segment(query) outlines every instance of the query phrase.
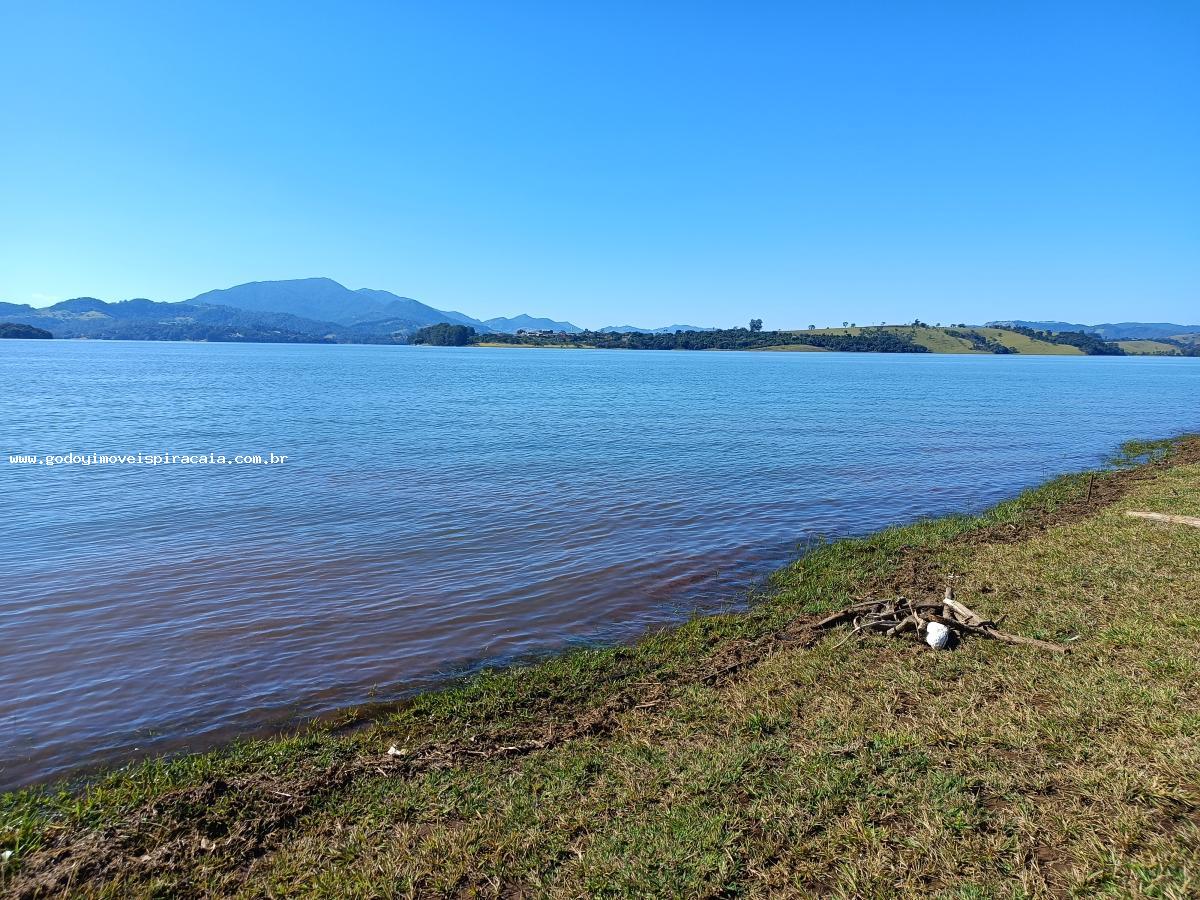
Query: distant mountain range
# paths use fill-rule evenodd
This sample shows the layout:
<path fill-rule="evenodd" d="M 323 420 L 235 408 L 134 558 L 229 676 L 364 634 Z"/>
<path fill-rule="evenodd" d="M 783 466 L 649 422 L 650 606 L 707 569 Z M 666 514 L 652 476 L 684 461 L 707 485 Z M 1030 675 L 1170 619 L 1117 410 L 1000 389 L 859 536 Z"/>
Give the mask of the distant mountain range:
<path fill-rule="evenodd" d="M 329 322 L 318 322 L 284 312 L 256 312 L 225 306 L 191 303 L 170 303 L 139 299 L 110 303 L 93 298 L 76 298 L 42 308 L 0 302 L 0 320 L 45 329 L 58 338 L 304 342 L 352 341 L 363 337 L 354 330 Z"/>
<path fill-rule="evenodd" d="M 399 296 L 383 290 L 365 289 L 351 290 L 327 277 L 283 281 L 255 282 L 224 289 L 210 291 L 182 302 L 192 305 L 230 307 L 251 312 L 274 313 L 283 312 L 309 320 L 346 326 L 373 325 L 379 331 L 408 329 L 443 322 L 471 325 L 481 331 L 488 330 L 482 322 L 458 312 L 438 310 L 411 298 Z"/>
<path fill-rule="evenodd" d="M 482 324 L 492 331 L 504 333 L 515 333 L 519 330 L 534 331 L 559 331 L 573 334 L 582 332 L 584 329 L 566 321 L 557 321 L 546 318 L 537 318 L 522 314 L 511 318 L 502 317 L 485 320 Z"/>
<path fill-rule="evenodd" d="M 300 279 L 256 282 L 210 291 L 177 303 L 140 299 L 112 302 L 86 297 L 63 301 L 46 308 L 0 302 L 0 322 L 43 329 L 60 338 L 359 343 L 403 343 L 420 328 L 440 323 L 468 325 L 481 334 L 549 331 L 576 334 L 585 331 L 573 323 L 525 314 L 480 320 L 456 311 L 440 310 L 413 299 L 375 288 L 352 290 L 329 278 Z M 1053 332 L 1081 331 L 1109 341 L 1175 338 L 1187 342 L 1200 342 L 1200 325 L 1131 322 L 1088 325 L 1054 321 L 1007 320 L 986 323 L 994 327 L 1018 326 Z M 653 328 L 614 324 L 599 330 L 603 333 L 672 334 L 676 332 L 712 332 L 719 329 L 679 324 Z"/>
<path fill-rule="evenodd" d="M 1060 332 L 1074 331 L 1094 334 L 1105 340 L 1148 340 L 1200 333 L 1200 325 L 1183 325 L 1168 323 L 1144 323 L 1138 322 L 1108 323 L 1097 325 L 1076 324 L 1056 321 L 1003 320 L 986 323 L 988 327 L 1026 327 L 1041 331 Z"/>
<path fill-rule="evenodd" d="M 410 298 L 375 289 L 351 290 L 327 277 L 250 283 L 207 292 L 180 302 L 163 302 L 140 299 L 112 302 L 86 297 L 64 301 L 45 308 L 0 302 L 0 321 L 46 329 L 59 338 L 304 342 L 331 342 L 382 343 L 401 342 L 420 328 L 437 323 L 466 324 L 481 334 L 525 330 L 583 331 L 573 324 L 525 315 L 482 321 L 455 311 L 442 311 Z"/>

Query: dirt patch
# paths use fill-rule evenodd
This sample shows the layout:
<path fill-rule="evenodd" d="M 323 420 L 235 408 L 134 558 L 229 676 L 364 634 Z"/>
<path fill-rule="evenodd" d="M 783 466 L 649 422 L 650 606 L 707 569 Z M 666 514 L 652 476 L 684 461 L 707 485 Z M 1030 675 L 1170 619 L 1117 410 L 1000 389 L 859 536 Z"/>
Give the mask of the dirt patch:
<path fill-rule="evenodd" d="M 197 896 L 210 893 L 211 884 L 197 884 L 198 877 L 208 876 L 224 890 L 232 890 L 245 874 L 245 868 L 257 858 L 278 849 L 289 828 L 323 799 L 359 778 L 402 778 L 497 758 L 522 756 L 583 737 L 613 731 L 622 712 L 659 706 L 669 697 L 666 682 L 640 684 L 619 691 L 600 705 L 565 720 L 549 719 L 530 729 L 447 742 L 428 743 L 396 754 L 354 755 L 297 779 L 261 774 L 217 780 L 163 794 L 114 827 L 61 836 L 33 855 L 7 888 L 21 900 L 72 893 L 87 882 L 140 881 L 187 873 L 171 896 Z"/>
<path fill-rule="evenodd" d="M 1033 867 L 1036 874 L 1040 876 L 1051 896 L 1065 896 L 1069 873 L 1073 864 L 1072 858 L 1067 854 L 1056 848 L 1043 845 L 1038 845 L 1034 850 L 1032 855 Z"/>

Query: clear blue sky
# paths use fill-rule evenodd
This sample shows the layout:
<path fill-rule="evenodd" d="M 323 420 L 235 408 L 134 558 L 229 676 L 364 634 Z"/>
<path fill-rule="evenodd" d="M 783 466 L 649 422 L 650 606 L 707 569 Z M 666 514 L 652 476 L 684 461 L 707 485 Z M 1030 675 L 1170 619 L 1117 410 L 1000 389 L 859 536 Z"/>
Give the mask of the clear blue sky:
<path fill-rule="evenodd" d="M 42 305 L 72 296 L 178 298 L 250 280 L 327 275 L 351 287 L 379 287 L 475 315 L 547 314 L 585 324 L 728 324 L 760 316 L 768 327 L 885 320 L 978 321 L 996 317 L 1200 322 L 1200 4 L 1193 2 L 655 2 L 436 3 L 0 2 L 0 299 Z"/>

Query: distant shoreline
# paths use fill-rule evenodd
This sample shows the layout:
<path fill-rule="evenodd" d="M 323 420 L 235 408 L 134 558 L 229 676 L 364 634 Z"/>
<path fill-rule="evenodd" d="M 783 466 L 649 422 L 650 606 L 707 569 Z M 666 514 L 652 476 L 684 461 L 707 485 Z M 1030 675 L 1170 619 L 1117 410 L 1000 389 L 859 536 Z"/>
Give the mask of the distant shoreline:
<path fill-rule="evenodd" d="M 1039 331 L 1018 325 L 1008 327 L 928 325 L 918 321 L 908 325 L 853 326 L 797 331 L 765 331 L 757 319 L 749 327 L 667 333 L 521 330 L 514 334 L 480 333 L 462 324 L 442 323 L 424 327 L 411 336 L 408 343 L 438 346 L 468 346 L 577 349 L 676 350 L 820 351 L 903 354 L 1050 355 L 1126 356 L 1133 355 L 1200 356 L 1200 344 L 1181 339 L 1109 341 L 1088 333 Z"/>
<path fill-rule="evenodd" d="M 1025 356 L 1070 356 L 1077 357 L 1091 355 L 1066 349 L 1041 349 L 1014 351 L 1005 355 L 965 349 L 930 349 L 917 353 L 899 354 L 895 351 L 843 350 L 800 343 L 768 346 L 687 348 L 681 347 L 604 347 L 573 342 L 563 343 L 533 343 L 487 340 L 460 345 L 461 349 L 568 350 L 621 350 L 630 351 L 649 350 L 689 352 L 703 351 L 707 352 L 838 353 L 857 355 L 932 355 L 979 356 L 1002 355 Z M 10 343 L 63 344 L 147 344 L 362 347 L 408 347 L 441 346 L 379 341 L 253 340 L 218 340 L 182 338 L 142 338 L 84 336 L 56 338 L 52 338 L 4 337 Z M 1200 356 L 1200 343 L 1194 352 L 1169 352 L 1156 348 L 1132 347 L 1119 354 L 1101 354 L 1110 356 L 1172 358 L 1180 359 Z M 1159 345 L 1159 341 L 1140 340 L 1113 342 L 1124 345 Z"/>

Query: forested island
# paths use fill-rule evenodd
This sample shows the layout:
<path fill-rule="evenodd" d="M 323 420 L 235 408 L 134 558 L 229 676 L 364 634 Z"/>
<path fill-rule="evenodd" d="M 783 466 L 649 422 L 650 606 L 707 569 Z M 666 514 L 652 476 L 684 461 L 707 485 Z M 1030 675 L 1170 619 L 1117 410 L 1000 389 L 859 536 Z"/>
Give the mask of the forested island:
<path fill-rule="evenodd" d="M 28 325 L 4 322 L 0 326 L 0 338 L 23 339 L 53 339 L 53 334 L 49 331 Z"/>

